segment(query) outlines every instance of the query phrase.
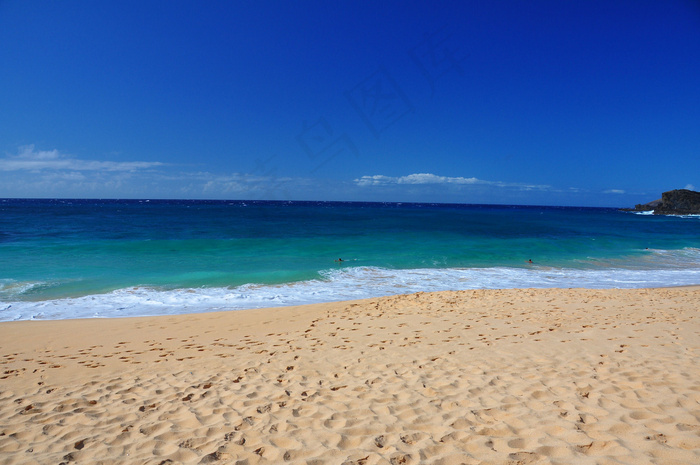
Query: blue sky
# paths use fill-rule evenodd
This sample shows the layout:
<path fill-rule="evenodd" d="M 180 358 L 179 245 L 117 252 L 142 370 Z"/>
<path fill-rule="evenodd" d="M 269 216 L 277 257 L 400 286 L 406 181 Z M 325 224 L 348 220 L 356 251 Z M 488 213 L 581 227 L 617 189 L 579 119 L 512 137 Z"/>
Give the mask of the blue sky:
<path fill-rule="evenodd" d="M 683 187 L 700 189 L 700 1 L 639 1 L 269 2 L 122 1 L 118 2 L 0 0 L 0 197 L 177 198 L 402 201 L 603 206 L 626 206 L 657 199 L 663 191 Z"/>

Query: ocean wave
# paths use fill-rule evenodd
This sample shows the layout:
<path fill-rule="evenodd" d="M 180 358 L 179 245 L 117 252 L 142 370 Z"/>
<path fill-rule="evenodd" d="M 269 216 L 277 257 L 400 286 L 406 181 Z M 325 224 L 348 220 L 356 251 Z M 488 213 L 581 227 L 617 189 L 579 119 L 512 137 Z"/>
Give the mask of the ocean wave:
<path fill-rule="evenodd" d="M 700 218 L 700 214 L 665 214 L 662 216 L 670 217 L 685 218 L 692 219 L 696 219 Z M 651 211 L 633 211 L 629 213 L 631 213 L 637 215 L 645 216 L 654 215 L 654 210 L 649 210 Z"/>
<path fill-rule="evenodd" d="M 609 258 L 591 258 L 574 260 L 574 263 L 578 264 L 585 268 L 614 269 L 632 269 L 653 271 L 663 269 L 689 269 L 700 268 L 700 249 L 688 247 L 676 250 L 652 249 L 639 250 L 634 256 L 629 256 Z"/>
<path fill-rule="evenodd" d="M 648 211 L 636 211 L 630 212 L 637 215 L 644 215 L 642 216 L 653 215 L 654 213 L 654 211 L 652 210 Z"/>
<path fill-rule="evenodd" d="M 682 218 L 695 219 L 696 219 L 700 218 L 700 214 L 669 214 L 665 216 Z"/>
<path fill-rule="evenodd" d="M 208 288 L 161 290 L 145 287 L 122 288 L 109 293 L 81 297 L 30 302 L 22 301 L 0 303 L 0 321 L 149 316 L 287 306 L 378 297 L 389 295 L 436 291 L 471 289 L 534 288 L 635 288 L 689 285 L 700 284 L 700 249 L 685 249 L 679 253 L 687 255 L 688 263 L 680 268 L 642 269 L 610 268 L 590 269 L 550 268 L 546 267 L 514 268 L 500 267 L 484 268 L 419 269 L 399 270 L 374 267 L 351 267 L 322 271 L 318 279 L 280 285 L 263 285 L 249 284 L 233 288 Z"/>
<path fill-rule="evenodd" d="M 0 299 L 4 300 L 11 299 L 15 297 L 29 294 L 39 289 L 50 287 L 51 283 L 40 281 L 18 281 L 10 279 L 0 279 Z"/>
<path fill-rule="evenodd" d="M 694 248 L 688 247 L 677 250 L 669 250 L 651 249 L 652 257 L 655 266 L 662 266 L 666 268 L 689 268 L 700 267 L 700 248 Z"/>

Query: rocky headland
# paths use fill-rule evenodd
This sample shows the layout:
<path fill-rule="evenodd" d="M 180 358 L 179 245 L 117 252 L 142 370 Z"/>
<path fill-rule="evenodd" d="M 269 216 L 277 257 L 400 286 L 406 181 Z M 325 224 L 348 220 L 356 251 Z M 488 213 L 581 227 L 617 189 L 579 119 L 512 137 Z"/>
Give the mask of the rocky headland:
<path fill-rule="evenodd" d="M 645 204 L 638 204 L 633 208 L 621 209 L 624 211 L 652 211 L 656 215 L 677 215 L 700 214 L 700 192 L 684 189 L 678 189 L 662 193 L 662 198 Z"/>

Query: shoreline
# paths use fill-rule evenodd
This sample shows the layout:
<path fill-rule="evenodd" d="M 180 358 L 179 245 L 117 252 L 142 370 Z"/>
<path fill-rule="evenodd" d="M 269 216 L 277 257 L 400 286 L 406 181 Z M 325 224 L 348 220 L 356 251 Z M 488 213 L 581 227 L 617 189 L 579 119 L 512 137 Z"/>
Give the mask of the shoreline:
<path fill-rule="evenodd" d="M 700 328 L 697 315 L 700 285 L 642 289 L 524 289 L 445 291 L 288 307 L 143 317 L 0 322 L 0 464 L 79 462 L 108 463 L 248 463 L 619 463 L 700 463 Z"/>
<path fill-rule="evenodd" d="M 94 318 L 117 318 L 200 313 L 222 311 L 273 308 L 385 297 L 418 292 L 442 292 L 454 289 L 467 290 L 490 289 L 567 289 L 574 288 L 597 289 L 634 289 L 700 285 L 700 268 L 669 268 L 668 257 L 660 256 L 660 267 L 656 269 L 640 269 L 602 268 L 597 269 L 553 268 L 537 263 L 520 267 L 460 268 L 423 268 L 403 270 L 356 266 L 339 268 L 321 278 L 277 284 L 247 284 L 237 287 L 208 287 L 163 289 L 144 286 L 122 288 L 104 293 L 44 300 L 13 300 L 7 297 L 0 305 L 0 321 L 36 321 Z M 686 259 L 684 249 L 673 256 L 670 263 Z M 699 249 L 689 248 L 690 259 L 697 263 Z"/>
<path fill-rule="evenodd" d="M 0 320 L 0 324 L 24 321 L 52 321 L 75 320 L 108 319 L 141 318 L 153 318 L 183 315 L 193 315 L 203 313 L 225 313 L 233 311 L 270 310 L 291 307 L 298 307 L 339 303 L 344 303 L 376 299 L 388 298 L 414 294 L 434 294 L 446 292 L 476 291 L 480 290 L 491 291 L 544 290 L 624 290 L 664 289 L 683 288 L 700 288 L 700 283 L 693 283 L 689 284 L 658 285 L 639 287 L 540 287 L 514 287 L 469 289 L 451 290 L 421 291 L 372 296 L 354 299 L 331 300 L 323 302 L 315 302 L 274 306 L 241 308 L 232 308 L 225 310 L 198 311 L 187 313 L 145 315 L 103 316 L 48 319 Z M 16 301 L 0 302 L 0 304 L 35 303 L 69 300 L 75 300 L 106 295 L 115 292 L 111 291 L 103 294 L 90 294 L 73 297 L 67 297 L 54 299 L 33 301 Z M 277 285 L 270 285 L 248 284 L 250 285 L 274 287 L 299 284 L 299 281 Z M 194 289 L 176 289 L 176 291 L 191 291 Z M 119 289 L 115 291 L 122 291 L 125 289 Z M 167 291 L 155 291 L 159 292 L 169 292 Z"/>

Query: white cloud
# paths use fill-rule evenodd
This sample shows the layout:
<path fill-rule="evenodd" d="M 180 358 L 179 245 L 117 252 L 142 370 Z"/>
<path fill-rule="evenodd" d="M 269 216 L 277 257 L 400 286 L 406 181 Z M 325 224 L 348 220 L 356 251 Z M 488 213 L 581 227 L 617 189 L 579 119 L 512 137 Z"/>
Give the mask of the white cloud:
<path fill-rule="evenodd" d="M 626 192 L 625 190 L 615 189 L 611 189 L 603 191 L 603 193 L 608 194 L 625 194 Z"/>
<path fill-rule="evenodd" d="M 359 179 L 355 179 L 354 182 L 359 186 L 373 186 L 393 184 L 396 183 L 396 178 L 392 178 L 387 176 L 381 175 L 374 175 L 372 176 L 363 176 Z"/>
<path fill-rule="evenodd" d="M 7 197 L 146 198 L 235 198 L 264 199 L 289 198 L 294 190 L 312 191 L 313 180 L 301 178 L 278 177 L 236 173 L 215 173 L 206 171 L 190 170 L 185 167 L 158 162 L 126 162 L 79 159 L 56 150 L 37 150 L 34 145 L 20 146 L 15 154 L 7 154 L 0 158 L 0 197 Z"/>
<path fill-rule="evenodd" d="M 483 182 L 476 178 L 452 177 L 439 176 L 427 173 L 418 173 L 398 178 L 397 181 L 400 184 L 473 184 Z"/>
<path fill-rule="evenodd" d="M 440 176 L 428 173 L 418 173 L 400 177 L 391 177 L 382 175 L 364 176 L 354 180 L 358 186 L 373 186 L 399 184 L 470 184 L 485 183 L 476 178 L 450 177 Z"/>
<path fill-rule="evenodd" d="M 695 190 L 695 186 L 692 184 L 687 184 L 685 187 L 685 189 L 692 190 L 694 191 Z"/>
<path fill-rule="evenodd" d="M 509 183 L 494 181 L 481 180 L 474 177 L 469 178 L 461 177 L 449 177 L 426 173 L 418 173 L 399 177 L 393 177 L 382 175 L 366 175 L 354 180 L 355 184 L 360 187 L 377 186 L 416 185 L 451 185 L 456 186 L 477 185 L 515 188 L 521 190 L 547 190 L 551 188 L 547 185 L 542 185 L 519 183 Z"/>
<path fill-rule="evenodd" d="M 55 149 L 50 151 L 34 151 L 34 144 L 31 145 L 23 146 L 19 147 L 18 154 L 14 157 L 18 159 L 41 160 L 52 160 L 60 158 L 59 152 Z"/>
<path fill-rule="evenodd" d="M 8 155 L 4 158 L 0 158 L 0 171 L 17 171 L 30 170 L 35 171 L 39 170 L 44 171 L 58 170 L 75 171 L 134 171 L 163 166 L 162 162 L 125 162 L 86 160 L 74 158 L 62 154 L 57 150 L 46 151 L 36 150 L 34 144 L 20 147 L 17 155 Z"/>

